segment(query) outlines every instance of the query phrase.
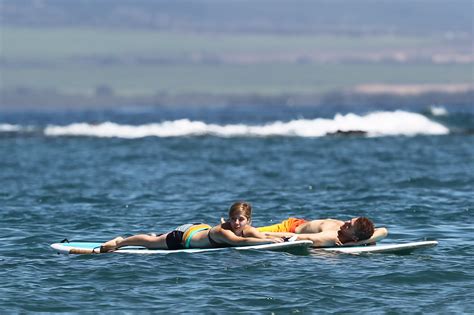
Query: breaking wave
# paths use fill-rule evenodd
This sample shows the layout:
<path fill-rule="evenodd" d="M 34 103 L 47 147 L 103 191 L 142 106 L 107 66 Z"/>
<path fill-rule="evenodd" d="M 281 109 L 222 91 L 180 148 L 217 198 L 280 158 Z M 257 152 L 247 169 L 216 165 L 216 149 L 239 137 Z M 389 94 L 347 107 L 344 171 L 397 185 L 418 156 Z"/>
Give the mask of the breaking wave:
<path fill-rule="evenodd" d="M 331 119 L 318 118 L 314 119 L 297 119 L 286 122 L 276 121 L 259 125 L 233 124 L 222 125 L 184 119 L 139 125 L 125 125 L 112 122 L 106 122 L 97 124 L 85 123 L 75 123 L 65 126 L 49 125 L 44 130 L 44 134 L 48 136 L 77 136 L 126 138 L 130 139 L 148 137 L 172 137 L 201 136 L 208 135 L 222 137 L 258 137 L 281 136 L 308 137 L 320 137 L 335 134 L 363 134 L 371 137 L 403 135 L 410 136 L 422 134 L 427 135 L 441 135 L 449 133 L 449 129 L 440 123 L 431 120 L 421 114 L 402 111 L 392 112 L 374 112 L 363 116 L 350 113 L 345 115 L 337 114 Z"/>

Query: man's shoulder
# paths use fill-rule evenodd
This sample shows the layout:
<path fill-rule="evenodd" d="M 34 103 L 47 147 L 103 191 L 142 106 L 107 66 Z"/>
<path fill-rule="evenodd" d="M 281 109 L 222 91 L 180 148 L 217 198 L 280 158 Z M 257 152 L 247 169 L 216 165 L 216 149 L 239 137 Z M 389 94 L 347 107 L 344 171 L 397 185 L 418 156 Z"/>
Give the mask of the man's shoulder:
<path fill-rule="evenodd" d="M 329 218 L 325 218 L 327 219 L 321 219 L 311 220 L 310 222 L 316 225 L 316 224 L 320 225 L 324 225 L 339 224 L 343 223 L 344 222 L 336 219 Z"/>
<path fill-rule="evenodd" d="M 320 221 L 319 223 L 322 231 L 326 230 L 339 229 L 340 225 L 344 223 L 345 222 L 338 220 L 329 218 L 328 219 L 318 220 Z"/>
<path fill-rule="evenodd" d="M 328 219 L 323 219 L 319 221 L 322 221 L 324 223 L 333 223 L 338 224 L 343 223 L 345 222 L 337 219 L 326 218 Z"/>

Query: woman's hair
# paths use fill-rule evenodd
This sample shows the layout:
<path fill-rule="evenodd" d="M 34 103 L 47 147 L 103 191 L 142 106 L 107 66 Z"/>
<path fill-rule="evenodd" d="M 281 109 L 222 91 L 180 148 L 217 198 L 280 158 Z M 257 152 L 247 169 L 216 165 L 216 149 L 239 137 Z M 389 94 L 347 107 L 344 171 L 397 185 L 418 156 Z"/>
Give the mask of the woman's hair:
<path fill-rule="evenodd" d="M 364 217 L 359 217 L 354 223 L 354 233 L 355 235 L 358 239 L 360 241 L 368 239 L 373 235 L 374 231 L 374 226 L 372 222 L 368 218 Z"/>
<path fill-rule="evenodd" d="M 236 202 L 230 207 L 229 212 L 229 217 L 230 217 L 236 214 L 241 214 L 245 216 L 249 222 L 250 223 L 251 222 L 252 212 L 252 208 L 250 203 L 242 201 L 238 201 L 240 202 Z"/>

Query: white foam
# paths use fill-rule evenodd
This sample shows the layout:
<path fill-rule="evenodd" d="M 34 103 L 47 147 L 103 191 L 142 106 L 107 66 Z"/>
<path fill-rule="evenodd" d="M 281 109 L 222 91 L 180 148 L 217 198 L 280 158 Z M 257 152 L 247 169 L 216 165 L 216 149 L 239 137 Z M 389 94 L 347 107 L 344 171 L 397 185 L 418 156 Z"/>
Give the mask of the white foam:
<path fill-rule="evenodd" d="M 0 132 L 16 132 L 21 130 L 22 129 L 21 127 L 17 125 L 7 124 L 0 124 Z"/>
<path fill-rule="evenodd" d="M 151 136 L 160 137 L 175 137 L 209 135 L 224 137 L 236 137 L 243 136 L 256 137 L 279 136 L 320 137 L 340 131 L 342 132 L 359 131 L 366 132 L 368 136 L 413 135 L 421 134 L 432 135 L 440 135 L 449 133 L 449 129 L 439 123 L 432 121 L 420 114 L 401 111 L 394 112 L 376 112 L 361 116 L 354 114 L 342 115 L 338 114 L 332 119 L 299 119 L 286 122 L 277 121 L 260 125 L 233 124 L 225 125 L 209 124 L 199 121 L 191 121 L 186 119 L 134 126 L 130 125 L 122 125 L 111 122 L 107 122 L 99 124 L 77 123 L 65 126 L 48 126 L 44 131 L 47 136 L 86 136 L 97 137 L 138 138 Z"/>
<path fill-rule="evenodd" d="M 431 114 L 434 116 L 444 116 L 448 115 L 448 112 L 444 107 L 440 106 L 431 106 L 430 109 Z"/>

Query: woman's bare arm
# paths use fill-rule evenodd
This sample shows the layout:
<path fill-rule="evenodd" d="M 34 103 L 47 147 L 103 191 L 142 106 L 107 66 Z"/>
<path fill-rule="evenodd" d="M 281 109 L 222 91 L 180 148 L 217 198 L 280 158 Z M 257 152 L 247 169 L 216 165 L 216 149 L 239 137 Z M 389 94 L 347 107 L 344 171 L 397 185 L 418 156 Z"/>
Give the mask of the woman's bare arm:
<path fill-rule="evenodd" d="M 274 243 L 279 243 L 284 241 L 279 238 L 268 239 L 268 238 L 245 237 L 241 237 L 236 235 L 232 232 L 221 228 L 216 231 L 212 236 L 215 240 L 221 242 L 234 246 L 256 245 Z"/>
<path fill-rule="evenodd" d="M 279 238 L 287 236 L 291 236 L 289 235 L 272 235 L 269 233 L 264 232 L 260 232 L 257 228 L 253 227 L 249 227 L 244 230 L 245 234 L 245 237 L 253 237 L 261 239 L 268 239 Z"/>

